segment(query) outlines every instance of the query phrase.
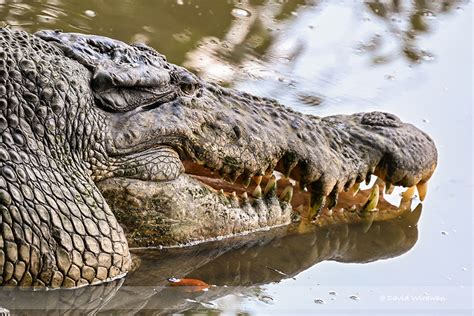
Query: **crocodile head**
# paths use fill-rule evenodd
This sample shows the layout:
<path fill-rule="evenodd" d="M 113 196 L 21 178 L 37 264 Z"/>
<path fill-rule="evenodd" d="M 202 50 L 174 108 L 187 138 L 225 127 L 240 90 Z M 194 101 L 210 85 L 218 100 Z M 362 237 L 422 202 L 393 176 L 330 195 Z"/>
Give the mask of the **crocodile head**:
<path fill-rule="evenodd" d="M 376 112 L 320 117 L 298 113 L 270 99 L 262 98 L 204 81 L 185 69 L 167 62 L 165 57 L 145 45 L 131 45 L 104 37 L 54 31 L 41 31 L 35 35 L 59 48 L 68 56 L 89 70 L 91 87 L 95 102 L 94 110 L 99 113 L 103 124 L 103 150 L 89 156 L 90 175 L 129 234 L 129 241 L 138 245 L 182 243 L 245 232 L 289 223 L 293 213 L 298 212 L 311 219 L 330 217 L 337 221 L 332 211 L 336 207 L 341 218 L 350 212 L 337 207 L 340 194 L 345 196 L 344 206 L 373 210 L 377 206 L 378 190 L 374 189 L 366 203 L 367 195 L 358 198 L 344 191 L 356 191 L 358 184 L 375 174 L 389 186 L 418 187 L 420 198 L 424 198 L 427 183 L 437 164 L 437 153 L 434 143 L 424 132 L 388 113 Z"/>

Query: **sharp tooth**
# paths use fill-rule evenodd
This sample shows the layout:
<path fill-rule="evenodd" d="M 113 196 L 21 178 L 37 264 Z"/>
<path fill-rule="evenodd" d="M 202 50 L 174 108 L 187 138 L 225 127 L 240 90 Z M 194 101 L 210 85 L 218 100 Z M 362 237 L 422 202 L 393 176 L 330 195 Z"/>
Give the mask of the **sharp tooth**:
<path fill-rule="evenodd" d="M 415 186 L 411 186 L 413 187 L 409 187 L 406 191 L 402 193 L 402 199 L 405 200 L 411 200 L 413 197 L 415 193 Z"/>
<path fill-rule="evenodd" d="M 252 194 L 253 197 L 256 198 L 261 198 L 262 196 L 262 190 L 260 186 L 261 185 L 257 185 Z"/>
<path fill-rule="evenodd" d="M 359 191 L 360 187 L 360 183 L 356 183 L 352 188 L 353 194 L 352 192 L 353 196 L 357 195 L 357 194 Z"/>
<path fill-rule="evenodd" d="M 277 183 L 276 178 L 273 174 L 267 183 L 264 190 L 264 194 L 266 195 L 270 192 L 275 192 L 277 187 Z"/>
<path fill-rule="evenodd" d="M 371 172 L 367 173 L 365 180 L 365 184 L 368 185 L 370 184 L 371 178 L 371 173 L 369 173 Z"/>
<path fill-rule="evenodd" d="M 331 209 L 337 204 L 338 198 L 338 189 L 336 185 L 331 192 L 328 197 L 327 206 L 330 210 Z"/>
<path fill-rule="evenodd" d="M 386 182 L 385 191 L 386 194 L 392 194 L 395 187 L 395 186 L 390 183 Z"/>
<path fill-rule="evenodd" d="M 423 201 L 424 201 L 425 198 L 427 193 L 428 186 L 428 182 L 420 182 L 416 185 L 420 200 Z"/>
<path fill-rule="evenodd" d="M 281 200 L 286 202 L 291 203 L 293 195 L 293 187 L 291 184 L 286 187 L 285 188 L 282 192 L 280 196 L 280 198 Z"/>
<path fill-rule="evenodd" d="M 379 177 L 378 176 L 375 182 L 375 184 L 377 184 L 378 185 L 380 190 L 383 191 L 385 188 L 385 181 L 384 181 Z"/>
<path fill-rule="evenodd" d="M 274 168 L 270 166 L 269 166 L 265 172 L 265 175 L 270 176 L 273 174 Z"/>
<path fill-rule="evenodd" d="M 244 201 L 248 201 L 248 195 L 246 191 L 244 191 L 241 196 L 242 200 Z"/>
<path fill-rule="evenodd" d="M 348 210 L 348 211 L 353 212 L 355 212 L 357 208 L 356 205 L 352 205 Z"/>
<path fill-rule="evenodd" d="M 257 186 L 259 186 L 262 180 L 263 176 L 259 175 L 260 176 L 256 176 L 255 175 L 254 180 Z"/>
<path fill-rule="evenodd" d="M 224 195 L 224 191 L 225 190 L 221 189 L 219 191 L 220 194 Z"/>
<path fill-rule="evenodd" d="M 362 212 L 370 212 L 376 210 L 379 200 L 379 188 L 378 184 L 375 184 L 373 187 L 368 199 L 362 209 Z"/>
<path fill-rule="evenodd" d="M 349 181 L 345 183 L 344 187 L 344 191 L 347 192 L 353 187 L 355 183 L 355 179 L 350 179 Z"/>
<path fill-rule="evenodd" d="M 246 188 L 250 185 L 251 179 L 252 178 L 248 176 L 244 178 L 243 181 L 243 186 Z"/>
<path fill-rule="evenodd" d="M 331 209 L 327 209 L 325 213 L 327 216 L 332 216 L 333 214 L 333 210 Z"/>
<path fill-rule="evenodd" d="M 283 159 L 279 161 L 281 161 L 284 172 L 283 172 L 286 178 L 288 178 L 290 176 L 291 172 L 296 166 L 298 164 L 298 160 L 296 154 L 293 152 L 288 152 L 281 158 Z"/>
<path fill-rule="evenodd" d="M 232 172 L 229 176 L 229 178 L 232 184 L 234 184 L 239 176 L 241 175 L 241 172 L 237 171 Z"/>
<path fill-rule="evenodd" d="M 340 208 L 335 211 L 339 214 L 343 214 L 345 210 L 344 208 Z"/>
<path fill-rule="evenodd" d="M 325 195 L 312 193 L 311 196 L 311 204 L 309 212 L 309 220 L 311 220 L 320 213 L 320 212 L 324 207 L 326 199 Z"/>
<path fill-rule="evenodd" d="M 239 200 L 238 200 L 236 192 L 234 192 L 236 191 L 232 192 L 231 197 L 231 203 L 232 207 L 239 207 Z"/>
<path fill-rule="evenodd" d="M 298 162 L 299 161 L 294 161 L 293 163 L 287 166 L 286 166 L 285 170 L 286 170 L 284 174 L 286 178 L 289 178 L 292 171 L 296 166 Z"/>

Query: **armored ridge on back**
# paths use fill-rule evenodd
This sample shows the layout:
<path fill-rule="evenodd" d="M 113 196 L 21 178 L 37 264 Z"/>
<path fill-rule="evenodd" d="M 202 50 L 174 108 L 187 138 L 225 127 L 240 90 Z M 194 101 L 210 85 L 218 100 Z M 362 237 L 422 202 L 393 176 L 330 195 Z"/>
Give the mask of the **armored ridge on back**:
<path fill-rule="evenodd" d="M 352 212 L 338 207 L 338 197 L 345 191 L 357 192 L 357 184 L 374 174 L 390 186 L 418 187 L 420 199 L 426 194 L 426 185 L 436 166 L 437 154 L 433 141 L 423 132 L 388 113 L 375 112 L 331 116 L 323 118 L 298 113 L 273 101 L 205 82 L 181 67 L 168 63 L 164 57 L 146 45 L 130 45 L 104 37 L 42 30 L 34 35 L 3 28 L 0 32 L 0 129 L 2 141 L 0 145 L 0 200 L 2 233 L 0 239 L 0 284 L 58 287 L 71 287 L 100 282 L 124 275 L 131 268 L 127 239 L 132 245 L 183 244 L 288 224 L 296 211 L 321 222 L 334 223 L 358 220 L 357 211 L 372 210 L 377 206 L 379 189 L 375 188 L 367 201 L 351 197 L 343 203 L 356 205 Z M 375 221 L 399 215 L 395 210 L 373 212 Z"/>

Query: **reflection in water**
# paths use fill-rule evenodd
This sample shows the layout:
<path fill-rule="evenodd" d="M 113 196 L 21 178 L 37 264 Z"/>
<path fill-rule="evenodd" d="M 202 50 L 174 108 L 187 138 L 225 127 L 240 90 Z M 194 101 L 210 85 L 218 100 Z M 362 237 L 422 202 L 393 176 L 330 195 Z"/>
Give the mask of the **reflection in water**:
<path fill-rule="evenodd" d="M 406 252 L 416 243 L 418 236 L 417 223 L 421 214 L 421 203 L 413 212 L 409 212 L 400 218 L 384 222 L 373 223 L 368 230 L 364 225 L 345 225 L 323 228 L 309 227 L 303 234 L 298 226 L 276 229 L 254 235 L 207 243 L 199 246 L 185 249 L 139 250 L 133 251 L 140 261 L 140 266 L 125 279 L 99 286 L 92 286 L 74 290 L 41 291 L 35 292 L 15 288 L 11 289 L 4 288 L 0 290 L 0 301 L 4 307 L 10 310 L 45 310 L 49 312 L 55 312 L 75 309 L 84 312 L 102 311 L 106 313 L 113 310 L 129 313 L 144 311 L 154 311 L 166 313 L 179 312 L 205 304 L 215 307 L 209 302 L 229 294 L 242 295 L 259 299 L 266 297 L 259 286 L 293 277 L 317 263 L 327 260 L 342 262 L 363 263 L 398 256 Z M 169 287 L 166 279 L 172 276 L 194 278 L 203 280 L 213 285 L 208 291 L 193 292 L 183 288 Z"/>

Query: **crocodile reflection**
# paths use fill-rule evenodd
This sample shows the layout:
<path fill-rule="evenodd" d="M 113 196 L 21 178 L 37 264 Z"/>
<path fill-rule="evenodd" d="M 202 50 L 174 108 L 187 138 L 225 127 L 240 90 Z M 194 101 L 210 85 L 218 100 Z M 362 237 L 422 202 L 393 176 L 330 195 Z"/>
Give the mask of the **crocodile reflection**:
<path fill-rule="evenodd" d="M 132 313 L 143 311 L 166 312 L 182 312 L 190 308 L 196 307 L 197 302 L 208 302 L 230 294 L 256 296 L 259 292 L 259 286 L 293 277 L 320 262 L 328 260 L 350 263 L 363 263 L 396 257 L 410 250 L 416 242 L 418 237 L 417 223 L 422 211 L 421 203 L 412 212 L 408 203 L 402 204 L 402 208 L 408 208 L 399 218 L 380 222 L 371 222 L 369 217 L 357 225 L 343 225 L 320 227 L 314 225 L 285 227 L 258 233 L 260 238 L 249 238 L 242 236 L 226 240 L 212 242 L 185 249 L 154 249 L 133 250 L 139 267 L 125 279 L 101 285 L 72 290 L 38 291 L 5 288 L 0 291 L 0 306 L 8 309 L 26 313 L 32 310 L 43 310 L 53 313 L 63 313 L 67 310 L 90 312 L 106 312 L 118 311 Z M 214 285 L 207 292 L 191 292 L 183 288 L 169 287 L 166 279 L 172 276 L 200 279 Z"/>

